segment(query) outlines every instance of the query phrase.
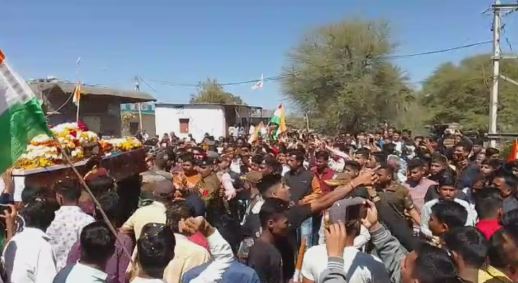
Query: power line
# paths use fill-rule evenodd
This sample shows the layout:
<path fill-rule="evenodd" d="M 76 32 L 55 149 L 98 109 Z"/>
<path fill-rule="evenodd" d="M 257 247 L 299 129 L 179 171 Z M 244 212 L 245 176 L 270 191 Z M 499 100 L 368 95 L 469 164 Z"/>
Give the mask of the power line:
<path fill-rule="evenodd" d="M 485 41 L 468 44 L 449 48 L 431 51 L 422 52 L 409 54 L 397 55 L 392 55 L 386 56 L 383 58 L 390 59 L 395 59 L 413 57 L 418 56 L 435 54 L 448 52 L 451 51 L 467 48 L 482 45 L 492 43 L 492 40 L 487 40 L 489 41 Z"/>
<path fill-rule="evenodd" d="M 443 53 L 472 47 L 487 44 L 492 43 L 492 40 L 488 40 L 452 47 L 443 49 L 427 51 L 415 53 L 380 56 L 373 59 L 398 59 L 429 55 Z M 148 79 L 150 81 L 173 87 L 198 87 L 201 85 L 198 83 L 179 83 L 163 80 Z M 260 81 L 258 78 L 253 80 L 219 83 L 219 85 L 224 86 L 228 86 L 246 84 L 251 84 L 256 83 Z M 287 76 L 281 75 L 277 75 L 275 76 L 265 77 L 262 81 L 277 81 Z M 148 86 L 148 84 L 143 80 Z"/>
<path fill-rule="evenodd" d="M 153 91 L 156 93 L 158 92 L 157 90 L 148 83 L 147 82 L 147 81 L 142 78 L 143 77 L 137 76 L 138 80 L 142 82 Z"/>

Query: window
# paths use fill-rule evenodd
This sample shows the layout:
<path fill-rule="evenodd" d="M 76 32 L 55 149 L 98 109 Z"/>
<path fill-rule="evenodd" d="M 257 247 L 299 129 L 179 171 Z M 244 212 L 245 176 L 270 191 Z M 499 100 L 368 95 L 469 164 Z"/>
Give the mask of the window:
<path fill-rule="evenodd" d="M 182 134 L 188 134 L 189 132 L 189 119 L 179 119 L 180 128 L 179 126 L 180 132 Z"/>

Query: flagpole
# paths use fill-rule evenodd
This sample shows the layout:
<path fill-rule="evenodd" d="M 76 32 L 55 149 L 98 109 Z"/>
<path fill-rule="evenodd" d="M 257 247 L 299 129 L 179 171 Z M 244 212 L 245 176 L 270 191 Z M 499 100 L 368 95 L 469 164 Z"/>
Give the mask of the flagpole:
<path fill-rule="evenodd" d="M 79 124 L 79 120 L 80 106 L 80 101 L 78 101 L 76 115 L 76 123 Z"/>
<path fill-rule="evenodd" d="M 142 119 L 141 102 L 137 103 L 139 119 L 139 126 L 140 134 L 142 134 L 143 130 Z M 137 76 L 135 76 L 135 88 L 136 92 L 139 92 L 140 90 L 139 81 Z"/>
<path fill-rule="evenodd" d="M 79 56 L 78 59 L 76 61 L 76 67 L 77 65 L 76 72 L 76 76 L 78 83 L 78 87 L 80 88 L 81 83 L 79 73 L 80 75 L 80 63 L 81 59 Z M 76 124 L 79 125 L 79 119 L 80 107 L 80 103 L 81 99 L 80 98 L 80 93 L 79 95 L 79 100 L 77 101 L 76 118 Z M 75 91 L 74 89 L 74 94 L 72 95 L 75 95 Z"/>

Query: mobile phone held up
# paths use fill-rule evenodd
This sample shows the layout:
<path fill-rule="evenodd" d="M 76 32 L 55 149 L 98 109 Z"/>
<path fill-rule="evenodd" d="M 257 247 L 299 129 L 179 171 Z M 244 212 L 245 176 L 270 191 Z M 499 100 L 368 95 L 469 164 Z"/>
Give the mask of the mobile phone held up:
<path fill-rule="evenodd" d="M 343 199 L 334 203 L 332 207 L 329 210 L 329 222 L 333 224 L 340 221 L 344 223 L 348 223 L 352 221 L 359 220 L 365 217 L 367 212 L 366 201 L 364 198 L 357 197 L 351 198 Z"/>

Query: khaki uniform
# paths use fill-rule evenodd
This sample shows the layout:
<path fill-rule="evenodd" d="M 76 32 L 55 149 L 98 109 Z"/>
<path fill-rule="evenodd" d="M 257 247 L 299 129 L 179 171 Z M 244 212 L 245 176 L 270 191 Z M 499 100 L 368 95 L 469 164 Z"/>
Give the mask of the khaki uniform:
<path fill-rule="evenodd" d="M 405 212 L 410 210 L 415 207 L 413 201 L 407 188 L 401 184 L 397 183 L 393 183 L 383 191 L 378 193 L 381 199 L 385 201 L 402 217 L 407 217 Z"/>
<path fill-rule="evenodd" d="M 216 174 L 211 174 L 200 181 L 197 186 L 199 190 L 199 192 L 203 200 L 207 202 L 207 201 L 212 199 L 218 197 L 219 192 L 221 185 L 221 184 Z"/>

